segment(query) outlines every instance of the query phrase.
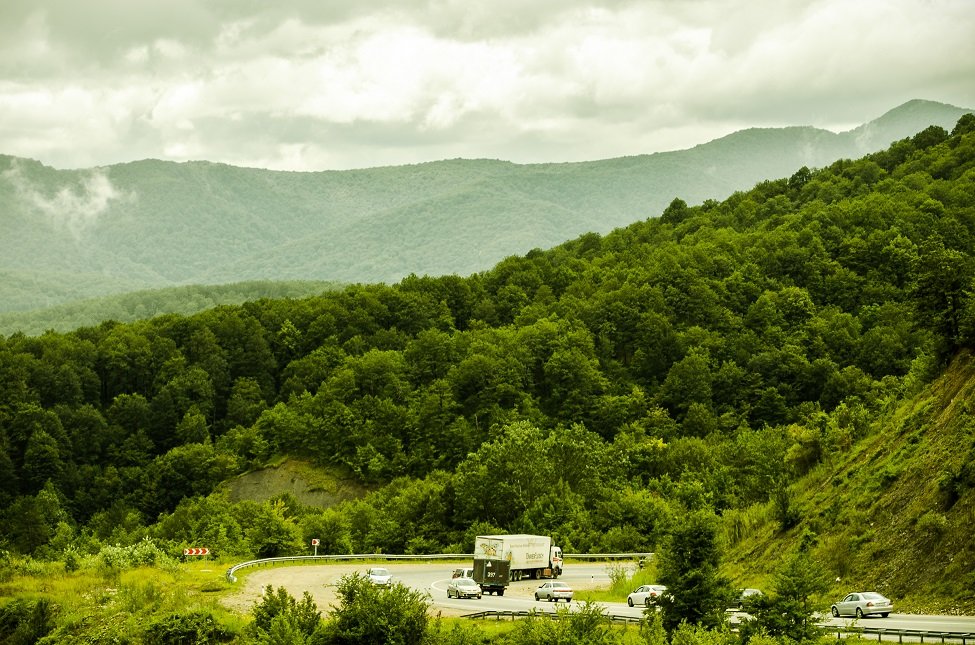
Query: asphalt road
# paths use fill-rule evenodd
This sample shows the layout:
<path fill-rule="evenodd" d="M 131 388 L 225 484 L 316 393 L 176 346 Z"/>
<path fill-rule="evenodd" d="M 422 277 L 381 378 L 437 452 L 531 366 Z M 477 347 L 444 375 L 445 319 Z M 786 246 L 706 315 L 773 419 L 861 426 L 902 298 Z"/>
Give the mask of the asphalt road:
<path fill-rule="evenodd" d="M 483 611 L 555 611 L 560 608 L 572 611 L 580 605 L 575 599 L 572 603 L 535 602 L 533 592 L 544 581 L 528 580 L 512 582 L 504 596 L 485 595 L 480 599 L 447 599 L 446 587 L 456 563 L 389 563 L 382 564 L 391 571 L 394 580 L 429 594 L 432 612 L 444 615 L 460 616 Z M 260 598 L 266 586 L 283 587 L 293 596 L 299 599 L 307 591 L 322 611 L 327 613 L 337 602 L 335 588 L 341 577 L 356 572 L 363 572 L 371 566 L 361 563 L 341 563 L 252 569 L 236 583 L 241 589 L 226 600 L 227 606 L 247 613 Z M 821 617 L 821 624 L 827 627 L 843 627 L 854 625 L 866 628 L 894 630 L 921 630 L 934 632 L 975 634 L 975 616 L 946 616 L 903 614 L 894 613 L 886 618 L 868 617 L 861 619 Z M 577 592 L 587 589 L 606 588 L 610 587 L 609 568 L 604 564 L 569 564 L 560 578 Z M 644 609 L 640 607 L 631 608 L 624 603 L 598 603 L 610 615 L 640 618 Z M 736 623 L 739 616 L 736 612 L 729 612 L 729 618 Z M 969 636 L 968 642 L 975 643 L 975 636 Z"/>

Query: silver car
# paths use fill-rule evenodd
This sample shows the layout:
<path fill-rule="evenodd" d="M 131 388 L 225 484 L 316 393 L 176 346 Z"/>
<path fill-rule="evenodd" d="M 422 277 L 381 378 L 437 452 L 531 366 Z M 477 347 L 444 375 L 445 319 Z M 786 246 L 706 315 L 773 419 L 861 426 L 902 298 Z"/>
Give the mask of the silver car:
<path fill-rule="evenodd" d="M 534 594 L 535 601 L 539 601 L 543 599 L 556 602 L 563 599 L 567 602 L 571 602 L 573 595 L 573 591 L 567 583 L 558 581 L 544 583 L 537 588 Z"/>
<path fill-rule="evenodd" d="M 855 592 L 849 594 L 842 600 L 832 605 L 831 612 L 834 617 L 847 616 L 855 616 L 860 619 L 865 616 L 878 614 L 882 617 L 887 617 L 894 607 L 891 600 L 876 592 Z"/>
<path fill-rule="evenodd" d="M 455 597 L 459 599 L 464 598 L 475 598 L 480 599 L 482 595 L 481 587 L 471 578 L 467 577 L 457 577 L 450 580 L 447 586 L 447 598 Z"/>
<path fill-rule="evenodd" d="M 374 585 L 387 586 L 391 584 L 392 576 L 388 569 L 380 567 L 373 567 L 368 570 L 367 575 L 369 581 Z"/>
<path fill-rule="evenodd" d="M 666 590 L 666 586 L 660 585 L 644 585 L 639 587 L 628 595 L 627 600 L 628 606 L 641 605 L 648 607 L 652 606 Z"/>

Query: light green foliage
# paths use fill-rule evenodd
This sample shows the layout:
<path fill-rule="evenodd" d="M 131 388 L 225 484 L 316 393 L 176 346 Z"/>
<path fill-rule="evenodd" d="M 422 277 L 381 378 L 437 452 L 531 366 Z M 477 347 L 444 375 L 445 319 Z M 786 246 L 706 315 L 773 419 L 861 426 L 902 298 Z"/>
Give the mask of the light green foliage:
<path fill-rule="evenodd" d="M 546 614 L 534 614 L 518 622 L 506 641 L 514 645 L 610 645 L 622 642 L 620 630 L 613 628 L 603 610 L 595 603 L 583 603 L 576 611 L 570 611 L 566 608 L 557 609 L 555 619 Z"/>
<path fill-rule="evenodd" d="M 680 624 L 671 632 L 670 645 L 736 645 L 739 641 L 736 635 L 731 632 L 726 625 L 718 629 L 710 629 L 706 627 L 685 622 Z"/>
<path fill-rule="evenodd" d="M 149 565 L 160 565 L 173 562 L 172 558 L 168 555 L 150 538 L 145 538 L 134 545 L 120 546 L 107 545 L 102 547 L 98 555 L 104 565 L 112 569 L 118 570 Z"/>

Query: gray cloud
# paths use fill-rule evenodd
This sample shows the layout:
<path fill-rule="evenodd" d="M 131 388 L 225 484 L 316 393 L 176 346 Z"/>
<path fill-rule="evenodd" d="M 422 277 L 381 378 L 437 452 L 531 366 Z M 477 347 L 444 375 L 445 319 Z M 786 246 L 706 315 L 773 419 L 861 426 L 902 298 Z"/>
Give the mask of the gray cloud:
<path fill-rule="evenodd" d="M 806 124 L 835 129 L 851 127 L 913 98 L 925 98 L 975 108 L 975 15 L 968 0 L 564 0 L 474 2 L 437 0 L 244 3 L 233 0 L 181 0 L 152 4 L 107 0 L 73 3 L 62 0 L 7 0 L 0 9 L 0 152 L 34 158 L 59 167 L 85 167 L 152 157 L 177 160 L 201 159 L 285 169 L 343 168 L 404 163 L 452 157 L 496 157 L 523 162 L 593 159 L 689 147 L 743 127 Z"/>

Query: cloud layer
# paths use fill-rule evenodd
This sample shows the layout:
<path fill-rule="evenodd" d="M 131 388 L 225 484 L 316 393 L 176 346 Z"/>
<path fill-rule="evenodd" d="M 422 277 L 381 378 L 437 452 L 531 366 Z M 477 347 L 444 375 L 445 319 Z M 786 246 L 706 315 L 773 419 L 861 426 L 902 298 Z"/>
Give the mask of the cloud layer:
<path fill-rule="evenodd" d="M 524 162 L 594 159 L 689 147 L 743 127 L 808 124 L 835 129 L 850 128 L 910 99 L 922 98 L 975 108 L 975 16 L 969 0 L 605 0 L 468 1 L 442 0 L 243 3 L 232 0 L 173 0 L 168 3 L 136 3 L 114 0 L 69 3 L 56 0 L 6 0 L 0 10 L 0 151 L 63 167 L 87 167 L 147 158 L 200 159 L 276 169 L 311 170 L 389 165 L 456 157 L 489 157 Z"/>

